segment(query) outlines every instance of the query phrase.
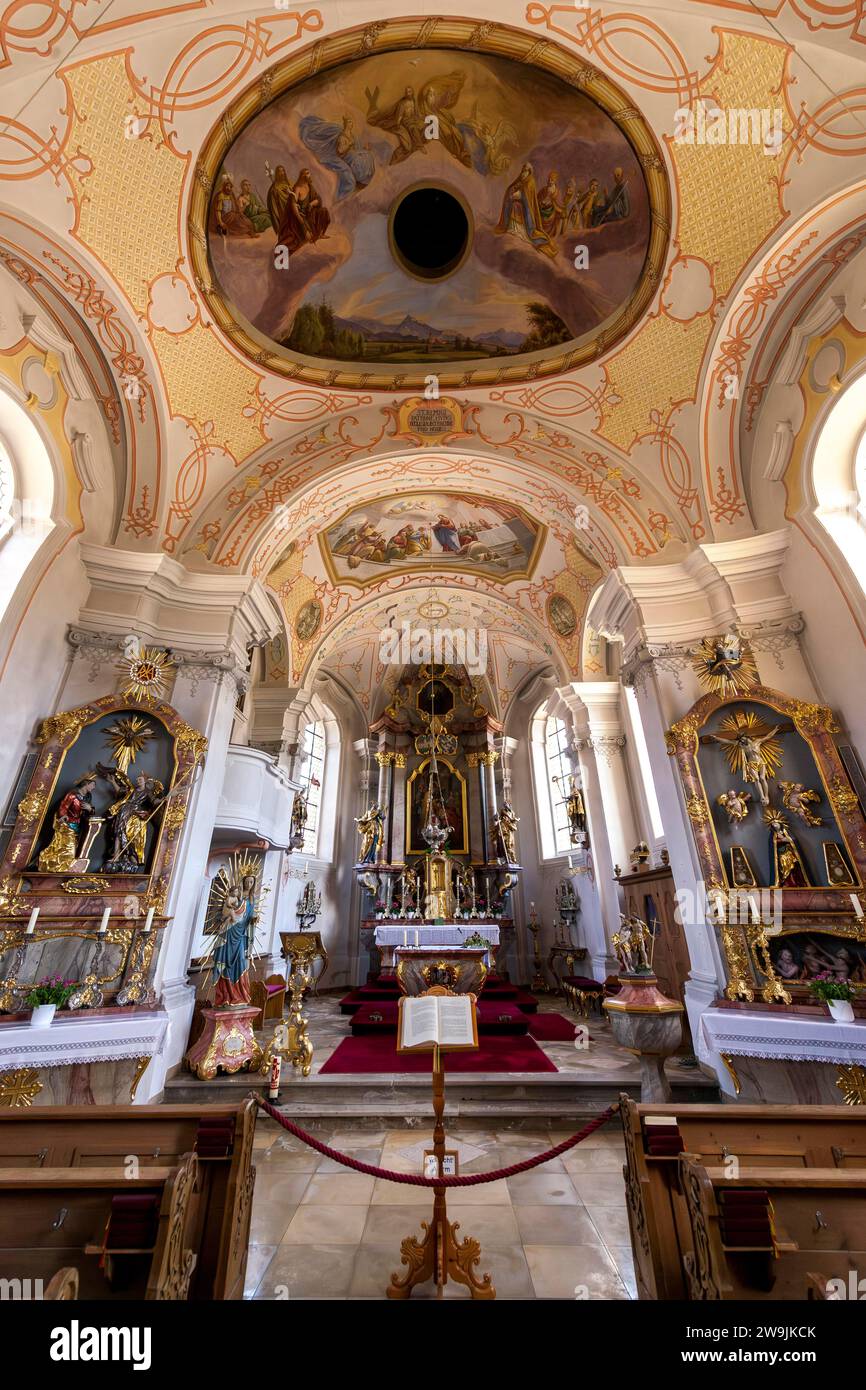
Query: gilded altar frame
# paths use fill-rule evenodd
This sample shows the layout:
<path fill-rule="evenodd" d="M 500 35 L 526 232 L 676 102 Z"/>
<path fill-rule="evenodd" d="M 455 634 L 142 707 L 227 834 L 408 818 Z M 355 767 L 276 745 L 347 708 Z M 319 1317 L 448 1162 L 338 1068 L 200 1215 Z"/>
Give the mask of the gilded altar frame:
<path fill-rule="evenodd" d="M 843 887 L 815 886 L 772 889 L 781 896 L 782 936 L 813 932 L 854 941 L 866 941 L 866 920 L 858 917 L 851 895 L 861 896 L 866 879 L 866 821 L 832 735 L 840 732 L 833 710 L 815 703 L 802 701 L 760 684 L 725 697 L 712 693 L 705 694 L 666 733 L 667 753 L 675 759 L 704 882 L 710 898 L 721 894 L 727 904 L 729 894 L 738 890 L 730 881 L 716 833 L 713 815 L 698 761 L 699 741 L 702 729 L 717 711 L 746 703 L 764 705 L 777 714 L 788 717 L 810 749 L 826 797 L 857 882 Z M 727 997 L 751 1000 L 762 986 L 765 997 L 780 996 L 762 961 L 761 925 L 728 920 L 718 926 L 728 974 Z M 793 988 L 805 988 L 805 981 L 778 981 Z M 744 895 L 760 892 L 760 887 L 739 889 Z M 855 991 L 866 988 L 852 982 Z"/>
<path fill-rule="evenodd" d="M 126 698 L 113 694 L 42 720 L 34 740 L 40 751 L 27 786 L 18 803 L 15 823 L 0 860 L 0 959 L 15 949 L 11 977 L 4 969 L 0 1006 L 6 1009 L 27 985 L 16 977 L 22 965 L 25 946 L 38 946 L 64 937 L 94 939 L 104 947 L 124 947 L 119 966 L 108 961 L 88 979 L 93 995 L 114 984 L 127 993 L 119 1002 L 142 1002 L 146 993 L 146 980 L 166 918 L 166 902 L 195 772 L 207 751 L 207 739 L 164 701 Z M 29 867 L 58 790 L 66 758 L 84 730 L 108 714 L 140 714 L 161 723 L 172 741 L 173 767 L 167 791 L 176 793 L 167 801 L 160 817 L 148 869 L 140 873 L 48 872 Z M 24 924 L 35 907 L 41 911 L 38 926 L 32 935 L 24 936 Z M 104 909 L 111 909 L 110 926 L 102 937 L 95 932 Z M 150 932 L 136 932 L 151 907 L 155 910 Z"/>

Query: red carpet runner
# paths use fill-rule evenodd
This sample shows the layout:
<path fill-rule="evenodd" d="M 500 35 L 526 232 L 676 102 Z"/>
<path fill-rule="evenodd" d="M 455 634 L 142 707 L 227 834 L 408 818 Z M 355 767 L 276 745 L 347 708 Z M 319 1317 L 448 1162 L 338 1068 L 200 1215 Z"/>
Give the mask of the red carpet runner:
<path fill-rule="evenodd" d="M 368 1034 L 344 1039 L 320 1070 L 319 1074 L 430 1074 L 432 1064 L 430 1053 L 397 1053 L 395 1034 Z M 443 1054 L 443 1067 L 446 1074 L 471 1073 L 557 1073 L 557 1068 L 531 1038 L 524 1036 L 515 1037 L 490 1035 L 479 1038 L 480 1045 L 477 1050 Z"/>

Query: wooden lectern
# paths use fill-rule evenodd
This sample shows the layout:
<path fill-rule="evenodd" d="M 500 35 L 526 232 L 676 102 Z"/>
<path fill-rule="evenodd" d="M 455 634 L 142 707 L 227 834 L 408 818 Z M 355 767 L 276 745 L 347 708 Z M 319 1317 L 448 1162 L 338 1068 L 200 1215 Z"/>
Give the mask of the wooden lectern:
<path fill-rule="evenodd" d="M 443 1162 L 446 1154 L 444 1120 L 445 1093 L 441 1057 L 443 1051 L 469 1050 L 478 1047 L 476 997 L 472 994 L 458 995 L 444 987 L 436 986 L 423 994 L 399 999 L 398 1052 L 431 1051 L 433 1055 L 432 1088 L 434 1117 L 433 1150 L 438 1175 L 443 1177 Z M 410 1235 L 401 1242 L 401 1263 L 409 1267 L 405 1275 L 393 1274 L 386 1294 L 391 1299 L 408 1299 L 414 1286 L 433 1278 L 437 1287 L 437 1298 L 442 1298 L 448 1278 L 468 1287 L 473 1299 L 491 1300 L 495 1298 L 495 1288 L 488 1273 L 480 1281 L 473 1272 L 480 1259 L 480 1243 L 472 1237 L 458 1239 L 456 1233 L 460 1223 L 451 1223 L 447 1218 L 445 1186 L 435 1186 L 433 1214 L 430 1223 L 422 1222 L 426 1233 L 420 1240 Z M 441 1042 L 443 1020 L 437 1012 L 434 1036 L 425 1041 L 405 1042 L 411 1035 L 408 1012 L 425 999 L 455 999 L 463 1010 L 469 1005 L 468 1024 L 463 1041 Z M 459 1020 L 450 1020 L 449 1036 L 455 1036 Z"/>

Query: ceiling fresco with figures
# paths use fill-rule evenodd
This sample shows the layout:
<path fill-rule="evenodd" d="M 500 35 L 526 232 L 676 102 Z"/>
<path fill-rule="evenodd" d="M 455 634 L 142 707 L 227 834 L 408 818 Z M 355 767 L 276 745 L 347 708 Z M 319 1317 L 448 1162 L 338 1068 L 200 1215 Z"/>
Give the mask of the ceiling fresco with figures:
<path fill-rule="evenodd" d="M 773 380 L 794 306 L 815 303 L 866 240 L 866 21 L 856 0 L 673 0 L 664 10 L 637 0 L 610 13 L 563 4 L 464 2 L 465 19 L 402 17 L 395 3 L 285 9 L 248 3 L 120 0 L 0 0 L 0 292 L 0 373 L 69 460 L 71 498 L 99 477 L 106 513 L 97 543 L 163 553 L 205 575 L 257 575 L 285 617 L 279 680 L 293 687 L 328 669 L 372 714 L 391 676 L 378 665 L 376 634 L 395 616 L 416 614 L 432 588 L 456 616 L 487 624 L 499 717 L 530 674 L 547 664 L 564 680 L 589 671 L 585 615 L 592 590 L 612 568 L 682 560 L 697 544 L 738 539 L 753 530 L 742 458 L 760 468 Z M 470 298 L 467 259 L 433 284 L 390 259 L 389 225 L 402 189 L 437 180 L 458 194 L 474 226 Z M 683 139 L 682 110 L 700 131 L 714 111 L 766 112 L 777 124 L 779 139 Z M 32 389 L 34 364 L 69 390 L 92 402 L 87 434 L 64 421 L 62 393 Z M 291 240 L 292 208 L 301 208 L 287 289 L 271 292 L 275 219 Z M 564 323 L 569 336 L 531 348 L 530 300 Z M 436 150 L 417 145 L 418 119 L 439 119 Z M 87 506 L 70 510 L 73 533 L 92 541 Z M 568 138 L 558 138 L 551 118 L 562 90 Z M 589 246 L 588 279 L 574 264 L 577 235 Z M 535 185 L 507 192 L 527 163 Z M 437 375 L 439 396 L 424 397 L 429 372 Z"/>
<path fill-rule="evenodd" d="M 254 116 L 221 157 L 207 214 L 206 238 L 216 294 L 253 343 L 283 350 L 289 369 L 323 358 L 348 382 L 347 363 L 376 386 L 391 385 L 393 363 L 407 381 L 407 366 L 470 376 L 483 362 L 570 365 L 590 359 L 625 333 L 645 306 L 647 275 L 657 277 L 663 262 L 665 239 L 651 235 L 653 212 L 659 225 L 669 225 L 668 195 L 653 141 L 635 112 L 620 125 L 587 93 L 540 67 L 489 54 L 437 46 L 428 53 L 406 48 L 334 67 L 291 88 Z M 639 151 L 654 157 L 653 208 Z M 600 82 L 599 97 L 624 112 L 624 98 Z M 546 62 L 569 73 L 570 55 L 551 49 Z M 515 47 L 506 31 L 488 37 L 497 48 Z M 319 69 L 343 52 L 337 42 L 323 53 Z M 471 23 L 452 26 L 457 41 L 471 34 Z M 576 247 L 584 246 L 588 264 L 576 272 Z M 456 201 L 454 239 L 450 242 L 449 204 Z M 416 259 L 416 231 L 423 235 L 423 264 Z"/>

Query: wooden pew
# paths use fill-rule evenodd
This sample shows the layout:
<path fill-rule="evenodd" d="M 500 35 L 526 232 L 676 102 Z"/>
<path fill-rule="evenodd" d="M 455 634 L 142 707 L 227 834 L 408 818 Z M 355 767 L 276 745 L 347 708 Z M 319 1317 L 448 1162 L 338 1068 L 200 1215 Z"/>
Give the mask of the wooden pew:
<path fill-rule="evenodd" d="M 198 1162 L 195 1153 L 185 1154 L 176 1166 L 153 1166 L 132 1178 L 127 1167 L 7 1167 L 0 1171 L 0 1262 L 10 1278 L 43 1280 L 50 1298 L 72 1297 L 76 1288 L 84 1298 L 113 1299 L 186 1300 L 197 1258 L 194 1244 L 199 1223 Z M 146 1220 L 153 1232 L 152 1242 L 133 1248 L 113 1244 L 111 1234 L 118 1216 L 112 1200 L 132 1196 L 159 1201 L 158 1218 Z"/>
<path fill-rule="evenodd" d="M 134 1156 L 144 1177 L 151 1167 L 176 1167 L 184 1153 L 195 1151 L 198 1158 L 198 1227 L 195 1233 L 196 1263 L 189 1296 L 193 1300 L 239 1299 L 243 1296 L 255 1171 L 251 1161 L 257 1108 L 248 1098 L 238 1105 L 192 1106 L 181 1105 L 48 1107 L 0 1111 L 0 1178 L 5 1168 L 86 1168 L 113 1167 Z M 206 1126 L 222 1126 L 228 1141 L 218 1153 L 204 1135 Z"/>
<path fill-rule="evenodd" d="M 735 1177 L 725 1168 L 708 1166 L 688 1153 L 679 1158 L 680 1182 L 691 1226 L 693 1248 L 683 1257 L 688 1297 L 694 1300 L 801 1300 L 833 1278 L 848 1280 L 849 1272 L 862 1270 L 866 1252 L 866 1170 L 850 1168 L 770 1167 L 741 1167 Z"/>
<path fill-rule="evenodd" d="M 621 1102 L 626 1158 L 624 1172 L 628 1213 L 639 1297 L 652 1300 L 685 1299 L 687 1295 L 682 1257 L 692 1249 L 691 1227 L 680 1186 L 678 1158 L 682 1150 L 696 1155 L 707 1165 L 723 1167 L 727 1158 L 735 1157 L 741 1165 L 776 1167 L 866 1169 L 866 1108 L 839 1106 L 692 1105 L 676 1103 L 638 1104 L 623 1094 Z M 652 1125 L 652 1120 L 675 1120 L 675 1127 Z"/>

